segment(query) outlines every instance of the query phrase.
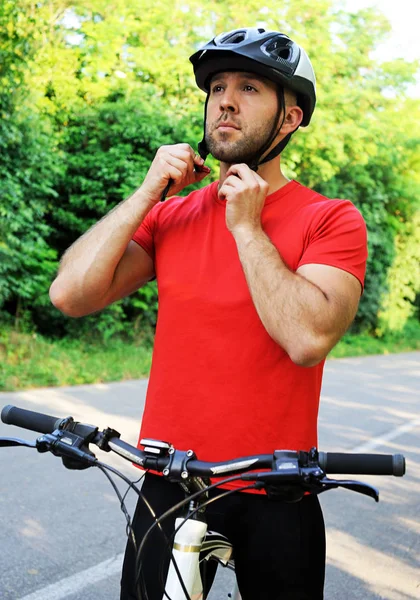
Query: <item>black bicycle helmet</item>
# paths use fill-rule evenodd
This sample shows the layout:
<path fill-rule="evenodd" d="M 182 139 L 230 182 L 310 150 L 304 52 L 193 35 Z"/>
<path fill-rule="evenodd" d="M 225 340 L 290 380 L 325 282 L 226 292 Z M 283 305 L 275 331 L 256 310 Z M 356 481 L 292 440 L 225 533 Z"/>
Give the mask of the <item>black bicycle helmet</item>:
<path fill-rule="evenodd" d="M 287 36 L 279 32 L 266 30 L 261 28 L 243 28 L 220 34 L 202 47 L 190 57 L 198 87 L 208 94 L 211 77 L 218 72 L 232 70 L 250 71 L 261 75 L 278 84 L 280 90 L 287 88 L 296 93 L 298 105 L 302 108 L 303 114 L 302 126 L 308 126 L 314 110 L 316 101 L 316 86 L 315 75 L 310 61 L 304 50 Z M 288 134 L 261 162 L 254 160 L 254 168 L 278 155 L 284 148 L 292 135 Z M 276 128 L 263 148 L 259 152 L 259 158 L 268 149 L 280 130 Z M 205 138 L 199 145 L 199 152 L 205 158 L 208 153 Z M 284 92 L 279 96 L 280 102 L 279 113 L 284 106 Z M 204 119 L 206 119 L 207 96 Z"/>

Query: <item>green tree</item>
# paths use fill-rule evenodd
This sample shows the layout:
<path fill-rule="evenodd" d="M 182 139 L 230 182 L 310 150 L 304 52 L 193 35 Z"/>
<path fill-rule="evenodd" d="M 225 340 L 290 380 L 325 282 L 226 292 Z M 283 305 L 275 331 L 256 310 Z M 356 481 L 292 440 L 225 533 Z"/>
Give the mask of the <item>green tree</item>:
<path fill-rule="evenodd" d="M 27 21 L 23 7 L 7 1 L 0 6 L 0 78 L 1 82 L 0 99 L 0 308 L 6 306 L 7 310 L 2 313 L 3 317 L 13 315 L 17 323 L 25 310 L 34 304 L 45 305 L 48 286 L 54 268 L 56 252 L 48 246 L 46 239 L 50 230 L 44 219 L 49 203 L 55 196 L 52 174 L 56 168 L 52 157 L 53 143 L 47 123 L 42 122 L 35 111 L 30 111 L 26 105 L 28 93 L 25 83 L 25 74 L 34 51 L 33 45 L 35 25 L 31 20 Z"/>

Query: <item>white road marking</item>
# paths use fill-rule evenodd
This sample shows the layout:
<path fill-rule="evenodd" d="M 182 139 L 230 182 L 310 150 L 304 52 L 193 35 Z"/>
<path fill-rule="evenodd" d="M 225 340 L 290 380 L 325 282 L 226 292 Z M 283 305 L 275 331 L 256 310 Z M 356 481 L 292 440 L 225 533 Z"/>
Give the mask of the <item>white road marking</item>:
<path fill-rule="evenodd" d="M 366 453 L 370 452 L 380 446 L 381 446 L 403 434 L 407 433 L 419 426 L 420 426 L 420 418 L 419 418 L 393 429 L 386 433 L 380 436 L 374 438 L 352 449 L 351 452 L 356 453 Z"/>
<path fill-rule="evenodd" d="M 19 600 L 61 600 L 80 591 L 86 587 L 114 575 L 121 573 L 123 558 L 123 553 L 85 570 L 79 572 L 75 574 L 23 597 Z"/>

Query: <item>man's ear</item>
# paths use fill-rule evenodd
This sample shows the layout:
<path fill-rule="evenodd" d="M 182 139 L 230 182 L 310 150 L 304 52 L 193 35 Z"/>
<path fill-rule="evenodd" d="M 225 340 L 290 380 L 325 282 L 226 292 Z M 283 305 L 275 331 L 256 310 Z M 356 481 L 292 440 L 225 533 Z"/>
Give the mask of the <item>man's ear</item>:
<path fill-rule="evenodd" d="M 291 106 L 286 106 L 286 116 L 283 125 L 281 129 L 281 133 L 286 135 L 296 130 L 300 125 L 303 119 L 303 112 L 301 108 L 296 105 Z"/>

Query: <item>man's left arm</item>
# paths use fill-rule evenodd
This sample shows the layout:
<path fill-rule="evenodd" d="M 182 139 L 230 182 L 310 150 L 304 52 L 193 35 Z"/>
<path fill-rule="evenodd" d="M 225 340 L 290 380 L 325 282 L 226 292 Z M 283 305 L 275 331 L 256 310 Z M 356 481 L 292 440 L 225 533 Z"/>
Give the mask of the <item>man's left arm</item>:
<path fill-rule="evenodd" d="M 361 291 L 360 282 L 352 275 L 340 269 L 324 265 L 313 264 L 300 267 L 296 273 L 290 271 L 281 258 L 277 250 L 263 231 L 247 231 L 243 229 L 235 236 L 240 258 L 247 282 L 256 310 L 267 332 L 288 354 L 293 362 L 302 366 L 312 366 L 324 359 L 348 328 L 353 320 L 357 310 Z"/>
<path fill-rule="evenodd" d="M 361 293 L 361 284 L 356 277 L 338 268 L 321 264 L 305 264 L 295 272 L 291 271 L 282 259 L 278 251 L 264 231 L 261 224 L 261 213 L 268 190 L 267 182 L 243 165 L 236 165 L 229 170 L 229 175 L 218 193 L 227 200 L 226 221 L 236 243 L 239 256 L 256 310 L 267 332 L 288 354 L 293 362 L 302 366 L 312 366 L 323 360 L 349 327 L 356 313 Z"/>

